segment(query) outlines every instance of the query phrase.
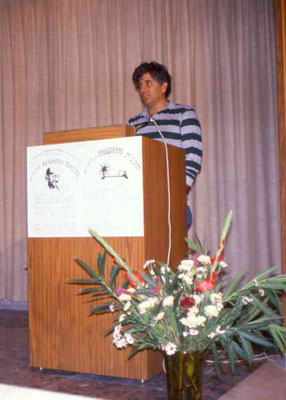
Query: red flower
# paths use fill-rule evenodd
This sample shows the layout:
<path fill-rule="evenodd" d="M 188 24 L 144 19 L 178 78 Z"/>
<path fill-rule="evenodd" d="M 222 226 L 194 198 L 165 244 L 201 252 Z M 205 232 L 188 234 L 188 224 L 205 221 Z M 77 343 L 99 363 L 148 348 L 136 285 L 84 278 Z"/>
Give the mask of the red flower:
<path fill-rule="evenodd" d="M 138 283 L 134 281 L 129 277 L 127 273 L 125 275 L 125 279 L 127 279 L 133 288 L 137 289 L 139 285 L 138 284 Z M 142 276 L 141 276 L 140 272 L 132 272 L 135 277 L 142 283 L 146 283 Z"/>
<path fill-rule="evenodd" d="M 196 291 L 203 292 L 203 293 L 211 290 L 215 288 L 216 284 L 215 280 L 213 279 L 208 278 L 202 281 L 196 281 L 195 283 L 197 286 Z"/>
<path fill-rule="evenodd" d="M 180 302 L 181 307 L 185 310 L 186 310 L 193 307 L 195 304 L 195 299 L 193 297 L 187 296 L 183 298 L 182 298 Z"/>
<path fill-rule="evenodd" d="M 223 257 L 224 256 L 220 255 L 217 260 L 218 261 L 223 261 Z M 211 257 L 211 262 L 212 266 L 215 260 L 215 257 Z"/>

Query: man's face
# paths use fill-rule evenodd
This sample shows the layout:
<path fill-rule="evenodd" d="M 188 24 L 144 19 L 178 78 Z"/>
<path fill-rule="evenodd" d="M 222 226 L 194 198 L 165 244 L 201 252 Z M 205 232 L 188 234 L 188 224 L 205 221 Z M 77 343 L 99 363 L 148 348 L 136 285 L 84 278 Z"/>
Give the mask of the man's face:
<path fill-rule="evenodd" d="M 165 82 L 162 84 L 158 83 L 152 76 L 150 73 L 145 73 L 139 81 L 138 91 L 142 104 L 149 109 L 161 103 L 166 101 L 166 95 L 165 95 L 167 88 L 167 83 Z"/>

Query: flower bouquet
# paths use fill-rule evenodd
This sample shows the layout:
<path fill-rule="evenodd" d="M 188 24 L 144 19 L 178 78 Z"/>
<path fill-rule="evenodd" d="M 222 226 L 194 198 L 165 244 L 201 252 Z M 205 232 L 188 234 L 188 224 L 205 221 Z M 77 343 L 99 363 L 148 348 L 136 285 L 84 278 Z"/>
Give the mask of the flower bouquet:
<path fill-rule="evenodd" d="M 204 358 L 207 350 L 211 353 L 217 369 L 222 357 L 228 356 L 232 372 L 238 359 L 246 359 L 250 365 L 254 356 L 253 345 L 265 347 L 277 347 L 283 354 L 285 350 L 286 338 L 286 331 L 282 324 L 281 295 L 286 288 L 286 275 L 269 276 L 275 268 L 271 268 L 261 273 L 244 285 L 241 282 L 243 274 L 239 274 L 226 285 L 223 279 L 228 266 L 223 259 L 223 252 L 232 217 L 231 211 L 226 218 L 217 250 L 213 258 L 204 251 L 199 240 L 194 241 L 186 240 L 191 252 L 189 258 L 172 268 L 158 261 L 150 260 L 146 262 L 142 272 L 133 272 L 121 257 L 109 246 L 107 242 L 93 231 L 90 232 L 106 251 L 97 257 L 97 272 L 77 257 L 76 262 L 88 273 L 90 279 L 76 279 L 68 282 L 88 284 L 88 288 L 82 289 L 79 293 L 88 293 L 101 302 L 90 311 L 95 314 L 110 312 L 116 312 L 114 325 L 111 329 L 114 345 L 119 348 L 132 347 L 129 357 L 146 348 L 163 351 L 167 373 L 169 399 L 202 399 L 200 381 Z M 115 265 L 111 268 L 109 278 L 105 273 L 105 265 L 106 253 L 113 257 Z M 117 278 L 123 269 L 126 278 L 121 285 L 117 287 Z"/>

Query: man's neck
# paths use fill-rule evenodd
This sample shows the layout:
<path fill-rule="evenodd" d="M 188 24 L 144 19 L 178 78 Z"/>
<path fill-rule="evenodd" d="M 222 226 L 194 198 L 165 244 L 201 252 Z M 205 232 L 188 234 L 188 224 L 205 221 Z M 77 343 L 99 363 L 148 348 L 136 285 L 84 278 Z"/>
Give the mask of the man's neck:
<path fill-rule="evenodd" d="M 150 117 L 151 117 L 164 109 L 165 109 L 168 104 L 168 103 L 167 99 L 162 102 L 151 107 L 147 108 L 147 112 Z"/>

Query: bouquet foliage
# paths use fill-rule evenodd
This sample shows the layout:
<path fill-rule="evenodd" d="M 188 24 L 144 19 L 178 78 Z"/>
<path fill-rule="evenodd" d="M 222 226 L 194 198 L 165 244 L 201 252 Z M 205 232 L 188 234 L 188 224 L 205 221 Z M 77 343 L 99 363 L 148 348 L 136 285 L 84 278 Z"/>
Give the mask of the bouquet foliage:
<path fill-rule="evenodd" d="M 158 261 L 150 260 L 145 263 L 143 272 L 133 272 L 121 257 L 95 231 L 89 231 L 105 249 L 104 253 L 97 256 L 97 271 L 90 267 L 80 259 L 76 258 L 77 263 L 89 274 L 89 279 L 76 279 L 68 281 L 73 283 L 88 284 L 87 288 L 80 290 L 81 294 L 91 294 L 98 303 L 90 312 L 95 314 L 115 312 L 115 324 L 108 333 L 113 332 L 113 344 L 119 348 L 133 346 L 130 355 L 147 348 L 164 351 L 168 356 L 180 352 L 203 352 L 211 349 L 214 362 L 218 366 L 222 356 L 226 354 L 234 371 L 236 359 L 243 358 L 251 364 L 254 356 L 253 345 L 265 347 L 277 347 L 283 354 L 286 343 L 286 331 L 282 324 L 281 296 L 286 288 L 286 275 L 271 275 L 276 268 L 271 268 L 261 273 L 245 284 L 241 283 L 243 274 L 240 273 L 226 285 L 223 280 L 228 266 L 223 259 L 223 252 L 232 217 L 231 211 L 226 218 L 218 248 L 213 258 L 205 252 L 199 240 L 194 241 L 186 240 L 191 252 L 190 258 L 183 260 L 173 269 Z M 115 259 L 115 265 L 111 268 L 109 276 L 106 276 L 105 263 L 107 253 Z M 117 278 L 122 270 L 125 271 L 126 278 L 121 286 L 117 287 Z"/>

